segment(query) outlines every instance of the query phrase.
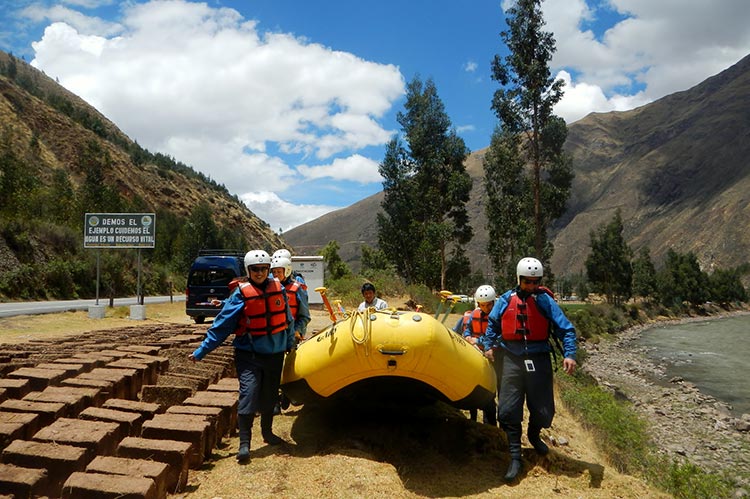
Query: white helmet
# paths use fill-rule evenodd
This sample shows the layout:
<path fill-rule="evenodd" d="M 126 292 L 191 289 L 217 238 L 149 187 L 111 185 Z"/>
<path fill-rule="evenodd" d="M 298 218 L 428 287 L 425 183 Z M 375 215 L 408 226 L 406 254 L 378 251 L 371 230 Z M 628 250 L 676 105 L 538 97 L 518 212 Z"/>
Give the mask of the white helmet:
<path fill-rule="evenodd" d="M 519 285 L 520 283 L 520 277 L 536 277 L 540 278 L 543 277 L 543 264 L 536 258 L 527 257 L 520 260 L 517 265 L 517 275 Z"/>
<path fill-rule="evenodd" d="M 246 270 L 250 275 L 249 267 L 255 265 L 271 265 L 271 259 L 269 255 L 265 251 L 261 250 L 252 250 L 247 252 L 244 258 L 244 265 Z"/>
<path fill-rule="evenodd" d="M 474 297 L 475 301 L 479 304 L 480 303 L 491 302 L 496 299 L 496 291 L 492 286 L 488 285 L 481 285 L 476 291 Z"/>
<path fill-rule="evenodd" d="M 285 249 L 278 249 L 280 250 L 276 250 L 272 255 L 272 258 L 279 257 L 285 257 L 290 259 L 291 262 L 291 254 L 289 250 Z"/>
<path fill-rule="evenodd" d="M 290 259 L 286 257 L 280 256 L 275 256 L 277 257 L 272 257 L 271 262 L 271 269 L 280 268 L 284 268 L 284 276 L 287 277 L 291 276 L 292 272 L 292 264 Z"/>

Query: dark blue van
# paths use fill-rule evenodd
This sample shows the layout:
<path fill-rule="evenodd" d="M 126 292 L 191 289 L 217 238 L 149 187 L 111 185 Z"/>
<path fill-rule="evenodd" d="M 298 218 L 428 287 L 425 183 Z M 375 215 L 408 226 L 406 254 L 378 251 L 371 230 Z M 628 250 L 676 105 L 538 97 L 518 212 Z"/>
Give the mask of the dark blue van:
<path fill-rule="evenodd" d="M 244 254 L 236 250 L 199 250 L 199 256 L 193 261 L 188 275 L 186 295 L 186 313 L 198 324 L 204 323 L 206 317 L 215 317 L 221 309 L 221 305 L 217 306 L 212 304 L 212 300 L 225 300 L 231 293 L 228 285 L 233 279 L 246 275 L 243 268 Z"/>

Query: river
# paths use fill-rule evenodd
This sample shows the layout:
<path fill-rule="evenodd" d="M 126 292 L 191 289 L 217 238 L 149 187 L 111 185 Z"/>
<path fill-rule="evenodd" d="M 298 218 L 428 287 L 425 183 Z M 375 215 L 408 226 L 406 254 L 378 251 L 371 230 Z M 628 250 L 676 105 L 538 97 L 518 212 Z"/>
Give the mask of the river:
<path fill-rule="evenodd" d="M 735 415 L 750 414 L 750 383 L 748 377 L 750 362 L 750 314 L 724 318 L 665 326 L 659 326 L 643 331 L 638 342 L 640 346 L 647 347 L 649 357 L 656 363 L 666 363 L 667 378 L 678 376 L 694 384 L 703 392 L 731 405 Z"/>

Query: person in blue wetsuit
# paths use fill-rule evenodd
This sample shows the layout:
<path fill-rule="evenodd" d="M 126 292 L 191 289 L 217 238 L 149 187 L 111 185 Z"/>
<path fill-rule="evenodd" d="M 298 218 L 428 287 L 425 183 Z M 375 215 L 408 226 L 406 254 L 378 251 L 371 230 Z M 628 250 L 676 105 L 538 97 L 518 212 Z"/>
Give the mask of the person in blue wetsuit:
<path fill-rule="evenodd" d="M 462 334 L 467 341 L 482 350 L 481 337 L 485 334 L 488 323 L 488 316 L 494 305 L 496 298 L 496 291 L 491 285 L 483 285 L 478 287 L 474 295 L 476 307 L 473 311 L 469 311 Z M 496 406 L 494 398 L 482 409 L 483 413 L 483 423 L 488 425 L 497 426 L 496 411 Z M 477 409 L 470 409 L 470 419 L 476 420 L 477 414 Z M 493 366 L 502 361 L 502 359 L 495 359 Z"/>
<path fill-rule="evenodd" d="M 233 342 L 236 369 L 239 382 L 238 423 L 240 440 L 237 459 L 241 462 L 248 461 L 252 427 L 255 414 L 259 413 L 261 418 L 261 431 L 264 441 L 271 445 L 282 444 L 283 440 L 272 433 L 273 410 L 278 397 L 280 381 L 285 353 L 295 348 L 293 322 L 288 302 L 286 289 L 278 280 L 269 276 L 271 258 L 264 250 L 252 250 L 245 255 L 244 263 L 249 279 L 239 284 L 226 301 L 207 332 L 205 338 L 199 347 L 189 355 L 190 360 L 199 361 L 221 344 L 231 333 L 235 335 Z"/>
<path fill-rule="evenodd" d="M 539 455 L 546 455 L 550 450 L 541 438 L 541 429 L 550 427 L 555 413 L 553 389 L 553 373 L 550 355 L 552 350 L 549 340 L 550 332 L 563 342 L 563 369 L 568 374 L 572 374 L 577 366 L 576 360 L 577 340 L 575 329 L 554 300 L 540 285 L 543 274 L 543 266 L 539 260 L 527 257 L 520 260 L 517 266 L 518 287 L 508 291 L 498 298 L 488 318 L 488 325 L 484 335 L 481 339 L 487 359 L 494 360 L 494 349 L 501 348 L 504 356 L 499 394 L 498 419 L 508 439 L 511 462 L 504 477 L 506 481 L 513 481 L 521 470 L 521 441 L 524 400 L 529 410 L 528 437 L 529 441 Z"/>

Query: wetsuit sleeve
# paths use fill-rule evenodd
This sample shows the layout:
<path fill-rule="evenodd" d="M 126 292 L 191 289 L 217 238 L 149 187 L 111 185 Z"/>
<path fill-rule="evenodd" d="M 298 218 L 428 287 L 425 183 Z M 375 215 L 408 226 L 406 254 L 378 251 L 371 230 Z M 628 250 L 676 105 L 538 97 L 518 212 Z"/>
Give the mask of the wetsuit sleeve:
<path fill-rule="evenodd" d="M 457 322 L 452 329 L 455 333 L 462 335 L 463 334 L 462 327 L 461 327 L 463 323 L 463 317 L 461 317 Z"/>
<path fill-rule="evenodd" d="M 284 299 L 286 306 L 286 311 L 287 321 L 288 325 L 285 332 L 286 338 L 286 351 L 290 351 L 294 348 L 296 344 L 294 332 L 295 330 L 295 322 L 291 310 L 289 306 L 287 294 L 287 290 L 282 286 L 282 295 Z"/>
<path fill-rule="evenodd" d="M 536 299 L 539 307 L 551 323 L 553 329 L 552 334 L 562 341 L 563 347 L 563 354 L 565 358 L 570 358 L 575 359 L 577 350 L 577 338 L 575 328 L 558 305 L 552 298 L 545 294 L 539 294 Z"/>
<path fill-rule="evenodd" d="M 244 312 L 244 302 L 238 287 L 226 301 L 219 313 L 213 321 L 212 325 L 208 330 L 205 338 L 201 344 L 193 353 L 194 357 L 198 360 L 202 359 L 210 352 L 225 341 L 227 337 L 237 329 L 239 321 L 242 319 Z"/>
<path fill-rule="evenodd" d="M 306 328 L 311 319 L 308 297 L 308 293 L 300 286 L 296 293 L 297 293 L 298 312 L 295 321 L 295 329 L 301 333 L 303 337 L 306 335 Z"/>
<path fill-rule="evenodd" d="M 485 351 L 491 348 L 498 348 L 502 337 L 501 322 L 502 315 L 508 306 L 508 301 L 511 291 L 507 291 L 497 299 L 488 317 L 488 325 L 484 335 L 479 340 Z"/>
<path fill-rule="evenodd" d="M 472 329 L 473 315 L 470 315 L 467 320 L 462 332 L 462 336 L 464 337 L 468 337 L 472 336 L 471 331 L 472 333 Z"/>

